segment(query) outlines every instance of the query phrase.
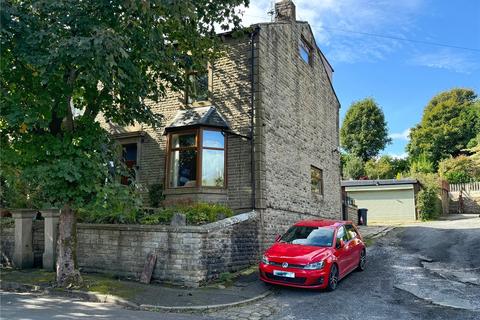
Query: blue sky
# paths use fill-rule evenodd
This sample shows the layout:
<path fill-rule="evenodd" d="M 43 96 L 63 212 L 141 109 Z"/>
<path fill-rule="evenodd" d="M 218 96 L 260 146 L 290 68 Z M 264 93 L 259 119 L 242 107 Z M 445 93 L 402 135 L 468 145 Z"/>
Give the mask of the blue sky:
<path fill-rule="evenodd" d="M 433 96 L 441 91 L 456 87 L 465 87 L 474 89 L 480 95 L 480 0 L 293 0 L 297 8 L 297 20 L 304 20 L 309 22 L 314 30 L 317 44 L 335 69 L 333 84 L 342 105 L 341 114 L 342 119 L 352 102 L 367 97 L 372 97 L 377 101 L 384 111 L 393 142 L 382 153 L 397 156 L 405 156 L 405 147 L 408 141 L 408 130 L 420 121 L 424 107 Z M 267 12 L 271 9 L 273 1 L 263 0 L 257 1 L 251 0 L 250 8 L 244 9 L 244 25 L 271 20 Z M 388 36 L 476 49 L 476 51 L 417 43 L 360 34 L 356 32 Z"/>

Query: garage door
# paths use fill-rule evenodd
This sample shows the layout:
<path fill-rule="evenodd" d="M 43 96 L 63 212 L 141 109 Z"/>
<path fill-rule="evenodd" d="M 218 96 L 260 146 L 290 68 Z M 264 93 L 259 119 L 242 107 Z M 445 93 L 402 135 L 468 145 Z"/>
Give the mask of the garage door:
<path fill-rule="evenodd" d="M 408 190 L 382 190 L 360 191 L 349 191 L 349 196 L 355 199 L 356 205 L 360 208 L 368 208 L 368 223 L 377 224 L 391 224 L 409 222 L 415 221 L 415 211 L 414 192 L 412 188 Z"/>

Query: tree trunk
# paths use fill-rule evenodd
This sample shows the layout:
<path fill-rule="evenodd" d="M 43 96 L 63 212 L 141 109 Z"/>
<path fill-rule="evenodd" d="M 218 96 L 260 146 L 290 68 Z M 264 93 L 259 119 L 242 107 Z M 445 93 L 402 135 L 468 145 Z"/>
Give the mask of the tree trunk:
<path fill-rule="evenodd" d="M 62 287 L 69 287 L 78 285 L 82 280 L 79 272 L 76 268 L 77 235 L 76 232 L 76 219 L 75 212 L 67 204 L 61 209 L 59 221 L 58 246 L 57 244 L 58 251 L 56 267 L 57 284 Z"/>

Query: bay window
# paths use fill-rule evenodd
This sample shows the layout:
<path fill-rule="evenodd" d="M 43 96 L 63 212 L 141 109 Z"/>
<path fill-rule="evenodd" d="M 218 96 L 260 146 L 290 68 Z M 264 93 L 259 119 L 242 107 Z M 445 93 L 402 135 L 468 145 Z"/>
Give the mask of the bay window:
<path fill-rule="evenodd" d="M 170 188 L 193 187 L 205 187 L 224 188 L 225 184 L 225 136 L 222 131 L 212 129 L 200 128 L 197 129 L 171 133 L 169 135 L 168 170 L 168 185 Z"/>

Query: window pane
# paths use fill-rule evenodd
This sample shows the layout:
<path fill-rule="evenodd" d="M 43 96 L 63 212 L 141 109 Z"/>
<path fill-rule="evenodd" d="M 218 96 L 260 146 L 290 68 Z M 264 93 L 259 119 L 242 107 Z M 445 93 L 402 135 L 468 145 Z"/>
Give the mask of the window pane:
<path fill-rule="evenodd" d="M 136 161 L 137 157 L 137 144 L 135 143 L 131 144 L 126 144 L 122 145 L 123 153 L 123 159 L 126 161 Z"/>
<path fill-rule="evenodd" d="M 322 170 L 315 167 L 311 166 L 311 189 L 312 193 L 323 194 L 323 185 L 322 181 L 323 177 L 322 178 L 323 173 Z"/>
<path fill-rule="evenodd" d="M 203 147 L 220 148 L 224 149 L 224 135 L 219 131 L 213 131 L 203 130 L 203 138 L 202 136 L 203 143 Z"/>
<path fill-rule="evenodd" d="M 224 187 L 224 150 L 215 150 L 203 149 L 202 168 L 202 186 Z"/>
<path fill-rule="evenodd" d="M 197 101 L 204 101 L 208 100 L 208 71 L 203 73 L 197 73 L 189 75 L 189 85 L 187 90 L 188 102 L 191 103 Z"/>
<path fill-rule="evenodd" d="M 196 145 L 196 141 L 195 138 L 196 137 L 195 133 L 192 133 L 188 134 L 173 134 L 172 137 L 172 148 L 191 147 Z"/>
<path fill-rule="evenodd" d="M 299 45 L 299 52 L 302 59 L 307 63 L 309 63 L 310 55 L 308 48 L 307 49 L 303 43 Z"/>
<path fill-rule="evenodd" d="M 196 168 L 197 154 L 196 150 L 180 150 L 171 152 L 170 157 L 170 187 L 192 187 L 196 185 Z"/>

